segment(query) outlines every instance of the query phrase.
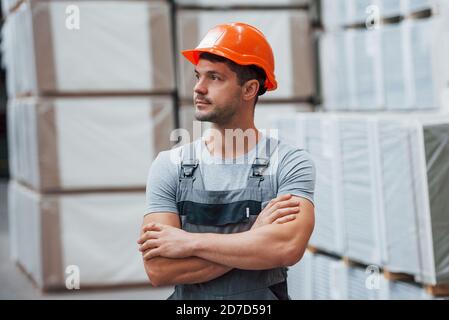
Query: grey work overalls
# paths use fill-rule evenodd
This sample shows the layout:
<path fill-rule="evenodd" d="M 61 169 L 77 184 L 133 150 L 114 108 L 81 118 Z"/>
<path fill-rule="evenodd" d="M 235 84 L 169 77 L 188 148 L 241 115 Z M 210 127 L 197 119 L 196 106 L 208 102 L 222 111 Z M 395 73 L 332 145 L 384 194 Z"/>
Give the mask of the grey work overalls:
<path fill-rule="evenodd" d="M 276 197 L 276 192 L 271 186 L 270 181 L 263 176 L 264 170 L 268 167 L 271 156 L 277 147 L 278 141 L 267 137 L 262 146 L 256 145 L 256 159 L 252 165 L 246 188 L 226 191 L 205 191 L 203 180 L 199 169 L 199 162 L 195 155 L 195 142 L 185 146 L 177 191 L 177 205 L 181 219 L 182 230 L 195 233 L 224 233 L 228 234 L 242 232 L 249 230 L 255 221 L 262 208 L 262 204 Z M 260 300 L 273 299 L 288 299 L 286 280 L 287 274 L 286 267 L 266 270 L 248 270 L 234 269 L 223 275 L 213 280 L 199 284 L 177 285 L 174 292 L 168 299 L 256 299 Z"/>

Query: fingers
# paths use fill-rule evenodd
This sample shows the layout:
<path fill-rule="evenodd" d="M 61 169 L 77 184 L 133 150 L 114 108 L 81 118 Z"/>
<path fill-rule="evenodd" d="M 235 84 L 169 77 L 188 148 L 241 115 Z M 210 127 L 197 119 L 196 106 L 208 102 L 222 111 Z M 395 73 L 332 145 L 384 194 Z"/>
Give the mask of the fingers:
<path fill-rule="evenodd" d="M 289 200 L 292 196 L 291 194 L 284 194 L 286 195 L 281 195 L 271 200 L 268 204 L 265 209 L 269 209 L 270 208 L 275 204 L 281 201 Z"/>
<path fill-rule="evenodd" d="M 156 249 L 151 249 L 146 252 L 143 256 L 144 261 L 145 260 L 149 260 L 153 258 L 157 257 L 161 255 L 161 251 L 160 248 L 154 248 Z"/>
<path fill-rule="evenodd" d="M 285 216 L 278 219 L 273 222 L 273 224 L 282 224 L 295 220 L 297 216 L 297 214 L 291 214 L 286 216 Z"/>
<path fill-rule="evenodd" d="M 299 206 L 293 206 L 295 207 L 290 207 L 279 209 L 272 213 L 270 216 L 271 223 L 285 216 L 292 215 L 292 214 L 295 215 L 299 213 L 300 211 L 300 210 Z"/>
<path fill-rule="evenodd" d="M 142 244 L 146 241 L 152 239 L 157 239 L 159 236 L 159 232 L 155 231 L 147 231 L 143 233 L 137 242 L 138 244 Z"/>
<path fill-rule="evenodd" d="M 162 229 L 163 228 L 161 224 L 154 222 L 152 222 L 148 224 L 144 226 L 143 226 L 142 230 L 143 232 L 150 231 L 161 231 Z"/>
<path fill-rule="evenodd" d="M 158 247 L 159 243 L 159 241 L 155 239 L 151 239 L 146 241 L 139 247 L 139 251 L 142 252 L 144 252 L 150 249 Z"/>
<path fill-rule="evenodd" d="M 291 207 L 298 207 L 300 206 L 300 202 L 297 200 L 293 200 L 292 199 L 285 201 L 281 201 L 276 203 L 269 209 L 268 210 L 269 214 L 273 214 L 276 211 L 280 209 Z"/>

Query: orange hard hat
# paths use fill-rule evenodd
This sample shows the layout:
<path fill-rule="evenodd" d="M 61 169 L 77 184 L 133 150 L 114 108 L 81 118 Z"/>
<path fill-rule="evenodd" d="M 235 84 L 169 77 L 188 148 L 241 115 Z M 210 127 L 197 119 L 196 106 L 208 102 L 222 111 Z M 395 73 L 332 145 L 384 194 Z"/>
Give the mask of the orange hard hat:
<path fill-rule="evenodd" d="M 262 32 L 250 25 L 243 23 L 231 23 L 229 24 L 221 24 L 209 30 L 206 35 L 200 43 L 195 49 L 182 51 L 182 54 L 194 65 L 198 64 L 200 53 L 205 52 L 221 56 L 241 65 L 255 65 L 263 69 L 266 75 L 265 87 L 269 91 L 277 89 L 277 83 L 274 73 L 274 57 L 272 49 Z"/>

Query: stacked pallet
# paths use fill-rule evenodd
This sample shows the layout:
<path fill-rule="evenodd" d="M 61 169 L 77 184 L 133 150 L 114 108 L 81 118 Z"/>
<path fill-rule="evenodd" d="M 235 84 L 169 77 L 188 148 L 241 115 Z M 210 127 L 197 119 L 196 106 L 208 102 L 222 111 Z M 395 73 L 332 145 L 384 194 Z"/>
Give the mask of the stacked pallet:
<path fill-rule="evenodd" d="M 152 160 L 160 151 L 170 148 L 170 133 L 174 128 L 174 67 L 172 56 L 170 7 L 165 1 L 44 1 L 28 0 L 7 7 L 3 31 L 3 54 L 8 83 L 8 132 L 12 181 L 9 188 L 9 204 L 12 257 L 31 277 L 40 289 L 49 290 L 66 288 L 66 274 L 75 267 L 79 270 L 81 287 L 140 284 L 148 283 L 136 243 L 144 209 L 146 176 Z"/>
<path fill-rule="evenodd" d="M 449 247 L 447 243 L 449 212 L 446 208 L 449 204 L 446 196 L 449 192 L 449 116 L 423 114 L 409 115 L 405 120 L 402 114 L 368 114 L 315 113 L 298 115 L 280 120 L 281 137 L 295 137 L 297 146 L 308 150 L 315 162 L 317 170 L 315 199 L 316 203 L 316 226 L 309 245 L 324 251 L 364 265 L 376 265 L 391 274 L 406 274 L 417 282 L 428 287 L 433 292 L 448 295 L 447 286 L 449 282 Z"/>
<path fill-rule="evenodd" d="M 449 86 L 449 67 L 446 62 L 446 57 L 449 51 L 449 29 L 447 1 L 410 1 L 352 0 L 350 1 L 323 1 L 323 22 L 325 31 L 320 40 L 320 58 L 323 98 L 324 103 L 323 108 L 334 111 L 365 111 L 382 110 L 389 111 L 422 110 L 437 111 L 447 109 L 446 97 Z"/>

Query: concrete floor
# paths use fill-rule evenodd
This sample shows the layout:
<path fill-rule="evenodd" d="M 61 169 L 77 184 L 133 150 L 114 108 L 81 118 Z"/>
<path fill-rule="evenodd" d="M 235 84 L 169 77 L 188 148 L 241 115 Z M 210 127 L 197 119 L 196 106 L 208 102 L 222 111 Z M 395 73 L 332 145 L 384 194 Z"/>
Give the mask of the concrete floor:
<path fill-rule="evenodd" d="M 36 299 L 40 300 L 45 299 L 57 300 L 62 299 L 83 299 L 90 300 L 94 299 L 105 300 L 111 299 L 124 300 L 132 299 L 141 300 L 158 300 L 165 299 L 170 295 L 173 290 L 172 288 L 153 288 L 151 287 L 110 289 L 94 290 L 71 290 L 66 292 L 50 293 L 42 293 L 15 264 L 10 258 L 10 251 L 8 229 L 7 198 L 7 181 L 0 179 L 0 299 L 4 300 L 19 299 Z"/>

